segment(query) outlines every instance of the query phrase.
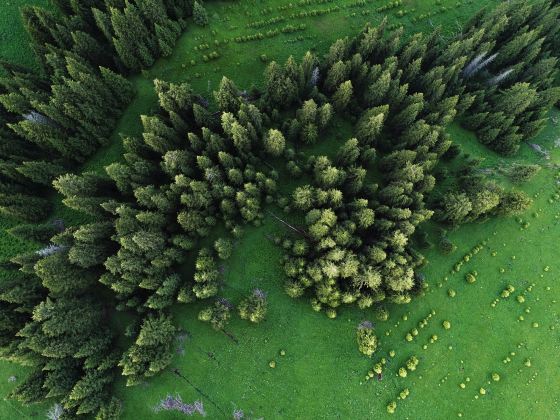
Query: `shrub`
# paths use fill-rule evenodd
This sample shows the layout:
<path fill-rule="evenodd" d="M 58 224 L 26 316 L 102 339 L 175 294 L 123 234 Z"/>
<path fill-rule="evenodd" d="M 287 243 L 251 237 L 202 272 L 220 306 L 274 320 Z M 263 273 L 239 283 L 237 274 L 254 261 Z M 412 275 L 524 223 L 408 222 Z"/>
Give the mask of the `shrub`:
<path fill-rule="evenodd" d="M 519 184 L 523 183 L 528 181 L 541 170 L 541 166 L 536 164 L 517 164 L 512 166 L 508 172 L 508 174 L 512 182 Z"/>
<path fill-rule="evenodd" d="M 265 292 L 260 289 L 254 289 L 250 296 L 242 300 L 238 307 L 239 313 L 241 318 L 250 321 L 254 323 L 258 323 L 262 321 L 265 317 L 267 310 L 267 296 Z"/>
<path fill-rule="evenodd" d="M 419 361 L 417 357 L 416 356 L 412 356 L 407 360 L 406 365 L 407 369 L 410 371 L 415 371 L 419 363 Z"/>
<path fill-rule="evenodd" d="M 357 331 L 357 340 L 359 351 L 365 355 L 369 357 L 376 351 L 378 343 L 378 339 L 374 332 L 373 324 L 369 321 L 364 321 L 359 324 Z"/>
<path fill-rule="evenodd" d="M 377 308 L 376 313 L 376 318 L 380 321 L 387 321 L 389 318 L 389 313 L 387 309 L 385 307 L 381 306 Z"/>
<path fill-rule="evenodd" d="M 453 253 L 457 248 L 457 246 L 450 241 L 447 237 L 443 236 L 440 239 L 439 244 L 439 248 L 441 252 L 445 255 L 447 255 Z"/>
<path fill-rule="evenodd" d="M 218 298 L 213 305 L 204 309 L 199 312 L 198 319 L 203 322 L 209 322 L 215 330 L 223 330 L 223 329 L 229 321 L 231 316 L 230 312 L 233 306 L 231 304 L 228 300 L 223 298 Z"/>
<path fill-rule="evenodd" d="M 229 258 L 230 258 L 233 248 L 233 244 L 231 240 L 223 238 L 219 238 L 221 239 L 216 240 L 214 244 L 214 249 L 215 249 L 217 253 L 219 258 L 225 260 Z"/>
<path fill-rule="evenodd" d="M 328 318 L 332 319 L 336 318 L 337 314 L 336 310 L 333 308 L 328 308 L 325 312 Z"/>

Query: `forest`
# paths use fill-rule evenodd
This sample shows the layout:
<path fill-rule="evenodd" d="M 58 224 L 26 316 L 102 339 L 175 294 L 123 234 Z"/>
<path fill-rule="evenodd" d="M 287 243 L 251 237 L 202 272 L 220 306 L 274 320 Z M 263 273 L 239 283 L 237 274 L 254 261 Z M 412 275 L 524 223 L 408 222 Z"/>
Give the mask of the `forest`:
<path fill-rule="evenodd" d="M 278 270 L 283 293 L 331 320 L 344 315 L 355 306 L 364 320 L 351 329 L 353 349 L 368 358 L 378 358 L 384 339 L 374 324 L 392 318 L 393 307 L 413 308 L 431 286 L 424 273 L 431 244 L 426 226 L 437 226 L 437 250 L 454 265 L 455 274 L 488 245 L 483 239 L 463 257 L 452 255 L 457 248 L 448 235 L 462 227 L 514 216 L 521 220 L 536 200 L 521 187 L 544 171 L 545 164 L 517 163 L 503 171 L 509 182 L 497 182 L 482 169 L 483 160 L 467 154 L 450 133 L 459 127 L 472 133 L 485 150 L 505 160 L 516 156 L 548 128 L 550 111 L 559 104 L 560 4 L 557 0 L 503 2 L 474 14 L 451 37 L 440 27 L 409 33 L 386 17 L 332 43 L 322 54 L 312 50 L 280 61 L 259 56 L 265 68 L 259 83 L 246 84 L 224 74 L 215 89 L 198 89 L 186 81 L 167 81 L 156 76 L 149 82 L 158 104 L 139 117 L 141 132 L 122 136 L 122 156 L 99 171 L 83 169 L 89 160 L 110 145 L 120 120 L 137 95 L 134 79 L 146 75 L 158 60 L 172 57 L 177 43 L 194 26 L 206 29 L 213 18 L 210 3 L 186 0 L 52 0 L 53 10 L 25 5 L 21 13 L 38 69 L 2 60 L 0 74 L 0 212 L 15 223 L 7 230 L 12 238 L 35 245 L 0 262 L 0 355 L 3 360 L 27 367 L 27 375 L 10 390 L 9 399 L 20 404 L 55 403 L 48 418 L 117 419 L 128 409 L 116 390 L 123 379 L 126 387 L 140 387 L 166 372 L 182 375 L 173 365 L 178 334 L 185 333 L 176 307 L 194 307 L 187 322 L 208 324 L 234 347 L 241 339 L 229 326 L 238 317 L 246 329 L 263 328 L 275 303 L 265 287 L 250 281 L 234 300 L 228 294 L 228 270 L 248 232 L 257 232 L 273 222 L 278 228 L 264 238 L 276 248 L 279 256 L 267 270 Z M 232 38 L 229 42 L 246 45 L 254 40 L 298 33 L 297 18 L 337 12 L 326 0 L 328 10 L 294 13 L 247 24 L 253 31 L 280 22 L 282 30 Z M 155 410 L 204 416 L 212 401 L 202 395 L 191 405 L 169 394 Z M 415 371 L 420 360 L 412 354 L 396 370 L 401 379 Z M 76 224 L 54 216 L 61 205 L 80 215 Z M 389 415 L 409 396 L 407 387 L 396 401 L 383 402 Z M 375 363 L 365 379 L 383 375 L 385 362 Z M 220 54 L 202 46 L 207 61 L 219 60 Z M 419 332 L 414 327 L 398 345 L 413 341 Z M 468 284 L 476 283 L 478 272 L 463 273 Z M 500 294 L 505 299 L 516 290 L 508 285 Z M 393 2 L 378 14 L 401 7 L 401 2 Z M 232 418 L 222 410 L 212 418 Z M 233 418 L 244 418 L 241 410 L 233 409 Z M 427 325 L 438 307 L 420 322 Z M 455 326 L 445 319 L 442 332 Z M 275 370 L 277 359 L 266 363 Z"/>

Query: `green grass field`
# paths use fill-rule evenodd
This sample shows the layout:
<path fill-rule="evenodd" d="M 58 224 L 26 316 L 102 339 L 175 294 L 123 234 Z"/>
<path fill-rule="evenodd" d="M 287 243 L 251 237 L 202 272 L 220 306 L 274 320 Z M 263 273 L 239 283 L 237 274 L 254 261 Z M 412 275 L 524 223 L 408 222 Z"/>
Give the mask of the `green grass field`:
<path fill-rule="evenodd" d="M 390 417 L 385 408 L 390 401 L 397 401 L 396 419 L 445 419 L 459 416 L 472 419 L 559 418 L 560 367 L 557 362 L 560 339 L 558 241 L 560 234 L 560 200 L 554 198 L 558 188 L 560 152 L 553 144 L 560 136 L 560 126 L 551 122 L 535 141 L 552 152 L 549 162 L 539 158 L 526 144 L 514 158 L 502 158 L 478 144 L 475 137 L 454 123 L 449 132 L 465 153 L 484 158 L 483 168 L 520 162 L 537 162 L 547 166 L 524 188 L 536 201 L 531 209 L 519 218 L 495 219 L 465 226 L 449 235 L 458 248 L 454 254 L 445 257 L 435 248 L 424 252 L 429 262 L 423 270 L 430 286 L 423 296 L 408 305 L 389 307 L 391 315 L 387 322 L 376 321 L 374 313 L 345 308 L 334 321 L 312 311 L 306 299 L 293 300 L 284 294 L 280 259 L 282 251 L 267 238 L 284 227 L 269 216 L 261 228 L 248 228 L 226 264 L 223 295 L 236 302 L 256 286 L 269 292 L 269 313 L 265 322 L 255 327 L 235 316 L 227 329 L 238 342 L 198 321 L 195 316 L 205 303 L 174 307 L 175 319 L 183 331 L 171 369 L 139 387 L 125 388 L 121 379 L 115 391 L 124 401 L 123 419 L 180 418 L 180 414 L 153 413 L 152 408 L 167 394 L 179 394 L 184 401 L 203 400 L 209 418 L 229 418 L 233 409 L 242 409 L 248 418 L 285 419 L 353 419 Z M 407 33 L 430 30 L 430 23 L 442 25 L 444 34 L 449 35 L 481 7 L 498 1 L 403 1 L 403 6 L 380 13 L 374 10 L 390 2 L 377 0 L 360 3 L 349 0 L 295 2 L 289 10 L 277 10 L 291 2 L 284 0 L 207 2 L 211 25 L 202 28 L 191 25 L 180 40 L 172 56 L 158 61 L 153 68 L 133 78 L 138 94 L 121 119 L 109 147 L 99 151 L 83 168 L 96 171 L 121 157 L 120 133 L 137 136 L 141 131 L 139 115 L 149 113 L 156 103 L 150 80 L 187 81 L 207 97 L 225 74 L 243 89 L 260 83 L 265 64 L 260 57 L 284 61 L 290 54 L 298 58 L 310 49 L 322 54 L 335 39 L 355 34 L 367 22 L 378 23 L 386 13 L 390 24 L 404 24 Z M 305 30 L 244 43 L 235 43 L 234 38 L 288 25 L 288 21 L 255 29 L 246 24 L 315 9 L 327 9 L 336 6 L 340 9 L 320 16 L 294 19 L 290 24 L 305 24 Z M 365 318 L 374 320 L 382 344 L 371 360 L 359 354 L 355 341 L 355 327 Z M 22 408 L 12 401 L 1 401 L 0 418 L 43 416 L 48 406 Z M 0 7 L 0 29 L 9 27 L 12 42 L 24 42 L 23 31 L 13 35 L 14 21 L 3 16 L 17 16 L 16 6 L 30 1 L 11 2 Z M 0 366 L 0 392 L 6 394 L 13 385 L 9 376 L 21 377 L 25 371 L 4 362 Z M 342 125 L 313 151 L 328 154 L 339 140 L 348 138 L 349 128 Z M 3 258 L 25 250 L 30 245 L 16 242 L 2 231 L 0 250 Z M 2 43 L 0 56 L 29 63 L 32 55 L 19 51 L 11 41 Z M 395 373 L 412 354 L 421 360 L 417 370 L 402 379 Z M 382 380 L 366 380 L 367 371 L 384 356 L 388 363 Z M 456 273 L 452 273 L 453 266 L 483 240 L 487 245 Z M 77 224 L 84 218 L 63 207 L 57 198 L 56 216 Z M 407 342 L 404 336 L 434 309 L 435 313 L 413 341 Z M 464 278 L 466 272 L 477 270 L 477 282 L 469 285 Z M 510 284 L 516 289 L 509 298 L 500 298 L 500 292 Z M 221 57 L 205 63 L 203 56 L 215 50 Z M 410 395 L 404 402 L 396 398 L 403 388 L 410 389 Z M 440 10 L 443 4 L 449 9 L 414 22 L 421 15 Z M 425 227 L 436 243 L 434 223 Z M 415 11 L 398 18 L 399 9 Z M 442 327 L 443 320 L 451 321 L 451 330 Z M 500 374 L 500 382 L 490 379 L 493 372 Z M 553 109 L 551 117 L 560 118 L 560 112 Z M 456 292 L 454 299 L 448 296 L 449 288 Z M 276 360 L 276 368 L 270 369 L 269 361 Z M 211 47 L 200 51 L 202 43 Z M 177 368 L 181 377 L 171 372 Z M 4 228 L 12 222 L 2 221 Z M 525 302 L 516 300 L 522 294 Z"/>

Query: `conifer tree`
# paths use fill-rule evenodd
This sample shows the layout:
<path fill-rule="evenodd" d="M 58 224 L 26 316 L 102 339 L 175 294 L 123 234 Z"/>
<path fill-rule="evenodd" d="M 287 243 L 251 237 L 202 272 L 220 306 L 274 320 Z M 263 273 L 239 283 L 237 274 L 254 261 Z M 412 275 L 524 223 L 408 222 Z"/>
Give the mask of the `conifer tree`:
<path fill-rule="evenodd" d="M 195 1 L 193 7 L 193 19 L 195 23 L 201 26 L 206 26 L 208 23 L 208 15 L 206 10 L 202 4 L 199 1 Z"/>
<path fill-rule="evenodd" d="M 53 222 L 48 222 L 41 224 L 20 224 L 8 230 L 11 235 L 19 239 L 27 241 L 32 241 L 45 244 L 49 242 L 54 235 L 60 232 L 61 226 Z"/>
<path fill-rule="evenodd" d="M 248 320 L 254 323 L 259 323 L 265 318 L 267 310 L 267 297 L 265 292 L 259 289 L 254 289 L 251 294 L 246 298 L 241 301 L 238 308 L 240 317 L 244 319 Z"/>
<path fill-rule="evenodd" d="M 352 83 L 349 79 L 339 85 L 333 97 L 333 103 L 335 107 L 339 112 L 345 110 L 348 106 L 352 98 L 353 92 L 353 88 Z"/>
<path fill-rule="evenodd" d="M 233 82 L 224 76 L 220 83 L 219 90 L 213 93 L 218 106 L 221 111 L 226 112 L 237 112 L 240 106 L 241 102 L 239 97 L 239 93 L 237 88 Z"/>
<path fill-rule="evenodd" d="M 284 150 L 286 141 L 284 137 L 280 131 L 275 129 L 270 129 L 265 138 L 264 141 L 265 150 L 270 154 L 277 157 L 281 155 Z"/>
<path fill-rule="evenodd" d="M 170 364 L 173 353 L 172 343 L 174 342 L 176 330 L 169 315 L 161 314 L 157 315 L 153 314 L 149 314 L 143 321 L 138 335 L 134 343 L 124 355 L 119 364 L 123 370 L 123 375 L 127 377 L 127 386 L 137 385 L 143 380 L 152 376 L 163 370 Z"/>

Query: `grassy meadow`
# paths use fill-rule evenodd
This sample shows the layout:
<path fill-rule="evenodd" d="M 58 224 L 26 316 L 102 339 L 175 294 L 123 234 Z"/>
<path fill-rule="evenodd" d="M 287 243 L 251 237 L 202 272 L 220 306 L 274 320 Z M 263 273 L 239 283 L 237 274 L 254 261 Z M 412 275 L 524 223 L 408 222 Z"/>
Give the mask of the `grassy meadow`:
<path fill-rule="evenodd" d="M 184 401 L 202 400 L 209 418 L 230 418 L 234 408 L 243 410 L 247 418 L 284 419 L 345 419 L 390 418 L 385 406 L 392 401 L 398 402 L 394 418 L 403 419 L 512 419 L 516 418 L 557 419 L 560 412 L 560 367 L 557 362 L 560 340 L 558 241 L 560 234 L 559 168 L 560 152 L 553 143 L 560 138 L 560 111 L 552 110 L 549 126 L 533 141 L 551 151 L 551 160 L 543 160 L 526 144 L 514 158 L 503 158 L 480 145 L 474 136 L 455 123 L 448 130 L 465 153 L 485 159 L 481 167 L 494 169 L 518 162 L 542 163 L 544 169 L 523 188 L 536 200 L 530 211 L 520 217 L 493 219 L 465 226 L 448 234 L 458 249 L 446 257 L 435 247 L 422 251 L 429 262 L 422 270 L 429 286 L 412 304 L 389 306 L 389 321 L 378 321 L 374 312 L 345 307 L 334 320 L 313 311 L 306 299 L 291 300 L 284 292 L 280 260 L 282 252 L 269 238 L 285 228 L 270 215 L 259 228 L 249 227 L 236 245 L 232 258 L 225 263 L 223 295 L 236 303 L 256 286 L 268 292 L 269 312 L 264 323 L 254 326 L 234 315 L 227 329 L 231 336 L 215 331 L 195 318 L 205 302 L 174 307 L 175 320 L 182 330 L 177 339 L 177 352 L 170 370 L 142 385 L 128 389 L 120 379 L 115 392 L 124 402 L 123 419 L 180 419 L 180 414 L 153 411 L 153 407 L 168 394 L 179 394 Z M 158 61 L 154 67 L 132 78 L 138 94 L 119 122 L 109 146 L 99 151 L 82 169 L 99 171 L 122 156 L 121 135 L 140 135 L 139 115 L 150 113 L 156 104 L 151 80 L 188 81 L 207 98 L 225 74 L 243 90 L 260 84 L 267 60 L 283 61 L 290 55 L 300 58 L 308 49 L 322 55 L 335 39 L 356 34 L 367 22 L 378 23 L 386 14 L 390 25 L 404 25 L 406 33 L 430 30 L 431 26 L 442 25 L 444 36 L 450 36 L 479 9 L 499 1 L 404 0 L 400 6 L 376 11 L 395 1 L 311 0 L 292 2 L 284 0 L 206 2 L 211 24 L 203 28 L 190 24 L 171 56 Z M 46 0 L 12 0 L 0 6 L 0 57 L 29 65 L 33 62 L 16 9 L 23 4 L 47 4 Z M 365 318 L 373 321 L 382 344 L 371 360 L 359 354 L 355 340 L 356 325 Z M 23 407 L 5 399 L 0 402 L 0 418 L 43 418 L 48 406 Z M 352 128 L 340 122 L 310 153 L 331 153 L 351 135 Z M 3 231 L 13 222 L 0 218 L 0 255 L 3 259 L 34 246 L 13 239 Z M 26 371 L 3 361 L 0 365 L 0 393 L 5 395 Z M 86 219 L 67 209 L 53 195 L 57 207 L 53 216 L 75 224 Z M 417 370 L 402 379 L 396 372 L 412 354 L 420 360 Z M 366 380 L 370 368 L 384 357 L 386 361 L 383 377 Z M 437 227 L 431 222 L 426 226 L 431 242 L 437 243 Z M 261 32 L 265 39 L 243 42 L 235 40 Z M 465 273 L 478 271 L 475 284 L 465 282 Z M 471 257 L 456 273 L 452 267 L 471 252 Z M 404 337 L 416 327 L 419 333 L 410 343 Z M 332 10 L 312 17 L 300 14 L 315 10 Z M 509 284 L 515 289 L 507 298 L 500 295 Z M 288 24 L 302 29 L 289 33 L 281 32 Z M 409 397 L 400 401 L 399 393 L 408 387 Z M 294 181 L 284 179 L 282 184 L 288 191 Z M 281 33 L 268 37 L 263 35 L 276 29 Z M 427 319 L 427 327 L 417 327 L 420 320 Z M 474 247 L 484 243 L 479 253 L 472 253 Z M 451 329 L 444 329 L 442 321 L 450 321 Z M 203 58 L 216 51 L 218 59 Z M 488 174 L 507 184 L 501 175 Z M 500 381 L 492 380 L 492 373 L 498 373 Z"/>

